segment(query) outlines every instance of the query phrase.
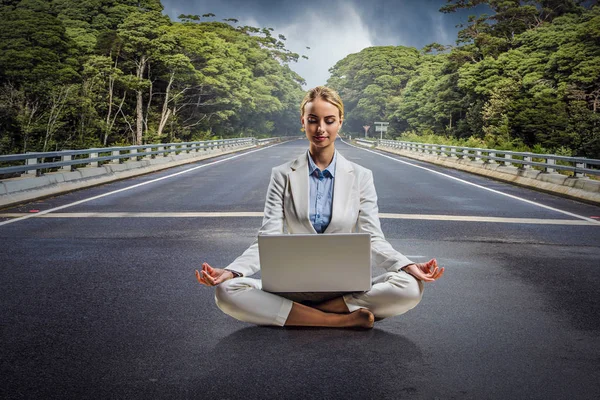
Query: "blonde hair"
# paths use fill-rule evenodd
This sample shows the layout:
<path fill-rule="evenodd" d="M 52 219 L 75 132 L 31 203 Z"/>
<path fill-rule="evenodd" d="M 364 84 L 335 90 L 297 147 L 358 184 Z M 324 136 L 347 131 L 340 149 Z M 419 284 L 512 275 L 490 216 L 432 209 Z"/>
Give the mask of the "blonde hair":
<path fill-rule="evenodd" d="M 343 120 L 344 114 L 344 108 L 342 100 L 338 93 L 332 89 L 325 86 L 317 86 L 307 92 L 300 106 L 301 116 L 304 116 L 304 110 L 306 104 L 313 101 L 318 98 L 326 101 L 334 105 L 339 110 L 339 114 L 340 120 Z"/>

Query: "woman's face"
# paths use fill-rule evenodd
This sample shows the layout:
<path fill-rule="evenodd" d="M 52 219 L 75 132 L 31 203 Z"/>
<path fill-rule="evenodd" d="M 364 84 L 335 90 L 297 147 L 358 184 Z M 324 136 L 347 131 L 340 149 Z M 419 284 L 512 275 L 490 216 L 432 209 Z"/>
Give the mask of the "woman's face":
<path fill-rule="evenodd" d="M 314 100 L 305 104 L 304 110 L 304 114 L 301 118 L 302 126 L 305 130 L 306 135 L 310 143 L 311 149 L 316 148 L 324 148 L 334 144 L 338 132 L 342 125 L 342 121 L 339 116 L 340 112 L 336 106 L 320 98 Z"/>

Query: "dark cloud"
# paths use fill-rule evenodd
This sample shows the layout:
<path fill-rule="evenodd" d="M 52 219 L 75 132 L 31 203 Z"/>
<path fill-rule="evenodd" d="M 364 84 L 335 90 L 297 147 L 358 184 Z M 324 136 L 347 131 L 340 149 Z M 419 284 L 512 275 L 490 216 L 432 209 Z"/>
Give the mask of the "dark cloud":
<path fill-rule="evenodd" d="M 446 4 L 446 0 L 306 0 L 302 2 L 295 0 L 223 0 L 219 1 L 195 0 L 162 0 L 165 11 L 173 20 L 181 14 L 201 14 L 212 13 L 217 16 L 209 20 L 221 20 L 227 18 L 237 18 L 240 24 L 262 27 L 271 27 L 287 37 L 287 46 L 290 50 L 310 56 L 310 61 L 301 60 L 291 67 L 307 80 L 307 86 L 311 87 L 325 82 L 328 76 L 327 70 L 340 59 L 351 53 L 359 51 L 364 47 L 382 45 L 400 45 L 420 48 L 432 42 L 450 45 L 455 43 L 457 31 L 456 25 L 467 20 L 467 15 L 475 12 L 469 10 L 451 14 L 442 14 L 438 9 Z M 310 46 L 312 50 L 307 50 L 305 46 Z"/>
<path fill-rule="evenodd" d="M 216 14 L 216 19 L 233 18 L 239 19 L 241 23 L 256 21 L 262 26 L 285 26 L 294 22 L 308 11 L 328 17 L 332 25 L 346 12 L 346 6 L 353 6 L 372 32 L 375 45 L 402 45 L 420 48 L 432 42 L 445 42 L 442 44 L 454 44 L 457 30 L 455 25 L 465 21 L 470 10 L 452 14 L 443 14 L 438 10 L 447 3 L 443 0 L 375 0 L 371 1 L 351 0 L 328 1 L 318 0 L 307 0 L 300 2 L 296 0 L 226 0 L 216 1 L 194 0 L 162 0 L 165 10 L 174 19 L 180 14 L 200 14 L 212 13 Z M 309 18 L 305 21 L 307 29 L 319 29 Z"/>

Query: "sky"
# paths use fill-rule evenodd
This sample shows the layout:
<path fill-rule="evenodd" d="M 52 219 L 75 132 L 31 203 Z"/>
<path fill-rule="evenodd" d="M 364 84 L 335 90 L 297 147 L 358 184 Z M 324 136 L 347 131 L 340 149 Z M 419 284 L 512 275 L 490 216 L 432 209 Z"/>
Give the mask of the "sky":
<path fill-rule="evenodd" d="M 443 0 L 303 0 L 162 0 L 165 12 L 175 21 L 180 14 L 203 14 L 212 13 L 217 16 L 206 20 L 220 21 L 227 18 L 239 19 L 238 25 L 274 28 L 273 35 L 283 34 L 286 38 L 286 48 L 298 54 L 308 56 L 308 61 L 300 57 L 297 63 L 291 62 L 290 67 L 306 80 L 305 89 L 325 84 L 330 75 L 328 70 L 349 54 L 356 53 L 367 47 L 378 46 L 399 45 L 420 48 L 432 42 L 448 45 L 455 45 L 457 24 L 466 22 L 468 14 L 475 14 L 473 10 L 462 10 L 458 13 L 446 14 L 439 12 L 439 8 L 447 3 Z"/>

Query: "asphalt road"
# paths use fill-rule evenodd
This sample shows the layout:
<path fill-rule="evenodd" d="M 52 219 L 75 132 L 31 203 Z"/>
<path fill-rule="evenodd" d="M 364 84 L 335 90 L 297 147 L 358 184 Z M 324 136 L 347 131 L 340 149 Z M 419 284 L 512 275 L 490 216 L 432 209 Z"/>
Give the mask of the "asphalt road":
<path fill-rule="evenodd" d="M 231 319 L 214 305 L 214 289 L 198 286 L 193 273 L 203 260 L 215 266 L 226 266 L 252 242 L 262 219 L 254 214 L 235 216 L 237 212 L 261 213 L 271 168 L 304 152 L 308 142 L 301 140 L 222 157 L 80 191 L 0 211 L 0 322 L 1 326 L 0 395 L 2 399 L 65 398 L 148 399 L 596 399 L 600 393 L 600 223 L 600 208 L 416 161 L 338 143 L 337 148 L 347 158 L 373 170 L 384 232 L 393 246 L 418 262 L 435 257 L 447 270 L 442 280 L 426 285 L 422 303 L 407 314 L 378 322 L 372 331 L 257 327 Z"/>

